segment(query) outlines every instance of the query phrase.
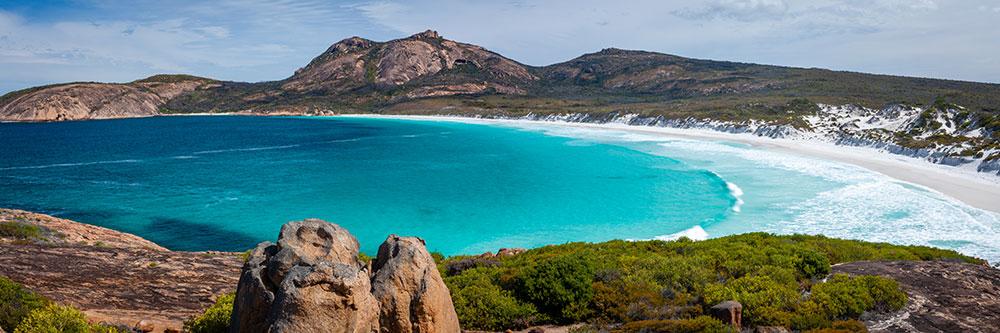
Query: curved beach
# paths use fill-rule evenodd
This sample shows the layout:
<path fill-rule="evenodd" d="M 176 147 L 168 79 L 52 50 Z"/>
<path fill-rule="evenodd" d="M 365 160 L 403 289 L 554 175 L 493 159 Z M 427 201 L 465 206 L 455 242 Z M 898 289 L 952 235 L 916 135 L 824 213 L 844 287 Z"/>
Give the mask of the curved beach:
<path fill-rule="evenodd" d="M 1000 177 L 961 168 L 935 164 L 918 159 L 863 147 L 852 147 L 823 142 L 762 137 L 749 134 L 735 134 L 709 130 L 627 125 L 614 123 L 586 123 L 477 118 L 465 117 L 441 116 L 377 115 L 353 114 L 342 117 L 358 117 L 440 121 L 487 124 L 539 125 L 622 131 L 675 138 L 722 141 L 744 144 L 772 151 L 819 158 L 855 165 L 896 179 L 942 193 L 977 208 L 1000 213 Z"/>

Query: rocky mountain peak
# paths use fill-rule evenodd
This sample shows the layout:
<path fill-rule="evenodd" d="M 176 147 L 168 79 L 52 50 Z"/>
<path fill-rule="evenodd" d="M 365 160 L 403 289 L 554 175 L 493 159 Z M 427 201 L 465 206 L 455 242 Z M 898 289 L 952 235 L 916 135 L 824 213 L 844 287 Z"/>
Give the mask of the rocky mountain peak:
<path fill-rule="evenodd" d="M 494 92 L 505 94 L 525 94 L 524 87 L 539 79 L 529 69 L 524 66 L 478 46 L 443 39 L 435 30 L 427 30 L 409 37 L 383 42 L 377 42 L 357 37 L 348 38 L 335 44 L 305 67 L 299 70 L 281 86 L 287 91 L 304 92 L 312 91 L 343 92 L 361 89 L 374 89 L 384 91 L 403 90 L 396 94 L 397 98 L 413 98 Z"/>
<path fill-rule="evenodd" d="M 413 35 L 408 38 L 417 39 L 434 39 L 441 38 L 437 31 L 431 30 L 429 29 L 425 31 Z"/>
<path fill-rule="evenodd" d="M 330 54 L 338 54 L 349 53 L 361 49 L 366 49 L 371 47 L 375 45 L 375 42 L 361 37 L 354 36 L 340 41 L 334 44 L 327 49 L 325 53 Z"/>

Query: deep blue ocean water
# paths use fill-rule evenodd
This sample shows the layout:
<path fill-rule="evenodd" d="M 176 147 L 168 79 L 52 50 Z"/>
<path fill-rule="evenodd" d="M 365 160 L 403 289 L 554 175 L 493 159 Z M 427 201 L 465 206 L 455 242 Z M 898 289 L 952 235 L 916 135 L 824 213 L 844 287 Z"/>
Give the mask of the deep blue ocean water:
<path fill-rule="evenodd" d="M 274 241 L 283 222 L 315 217 L 340 224 L 357 236 L 365 253 L 373 254 L 388 234 L 424 237 L 429 249 L 448 254 L 473 254 L 505 247 L 531 247 L 573 241 L 719 236 L 750 231 L 821 234 L 830 236 L 952 248 L 995 261 L 1000 257 L 1000 222 L 997 214 L 975 209 L 940 194 L 850 165 L 765 151 L 731 143 L 664 138 L 623 132 L 534 125 L 485 125 L 450 122 L 349 118 L 244 117 L 238 116 L 212 117 L 191 116 L 48 123 L 0 123 L 0 207 L 25 209 L 136 234 L 173 250 L 243 251 L 264 240 Z"/>

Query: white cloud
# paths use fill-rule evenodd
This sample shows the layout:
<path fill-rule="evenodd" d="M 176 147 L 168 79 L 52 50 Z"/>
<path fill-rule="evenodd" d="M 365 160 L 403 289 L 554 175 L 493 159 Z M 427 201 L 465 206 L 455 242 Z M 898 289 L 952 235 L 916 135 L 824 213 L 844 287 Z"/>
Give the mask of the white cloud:
<path fill-rule="evenodd" d="M 530 65 L 547 65 L 608 47 L 647 50 L 701 58 L 996 82 L 1000 81 L 1000 42 L 1000 31 L 994 27 L 1000 9 L 993 0 L 936 1 L 926 0 L 719 0 L 637 1 L 560 0 L 538 1 L 381 0 L 341 3 L 316 0 L 222 0 L 210 2 L 98 2 L 73 13 L 83 13 L 72 17 L 53 16 L 40 20 L 7 11 L 0 5 L 0 83 L 0 91 L 22 88 L 24 83 L 39 84 L 71 80 L 126 81 L 161 72 L 183 72 L 229 80 L 252 81 L 283 79 L 338 40 L 355 35 L 382 41 L 430 29 L 438 30 L 445 38 L 481 45 Z"/>
<path fill-rule="evenodd" d="M 553 0 L 533 3 L 529 6 L 513 6 L 507 3 L 467 1 L 463 2 L 418 0 L 406 1 L 381 0 L 355 5 L 371 20 L 401 34 L 408 34 L 434 27 L 447 38 L 481 44 L 514 59 L 534 65 L 546 65 L 607 47 L 641 49 L 692 57 L 904 75 L 1000 82 L 1000 67 L 981 67 L 991 55 L 1000 53 L 1000 31 L 992 26 L 997 16 L 975 8 L 993 4 L 992 0 L 970 0 L 959 2 L 937 2 L 929 0 L 837 0 L 785 1 L 781 0 L 637 1 L 614 2 Z"/>
<path fill-rule="evenodd" d="M 713 19 L 717 18 L 732 19 L 743 21 L 751 21 L 766 20 L 771 21 L 781 19 L 784 15 L 788 14 L 789 6 L 784 0 L 714 0 L 712 1 L 705 1 L 699 8 L 685 8 L 674 12 L 675 15 L 691 19 Z"/>

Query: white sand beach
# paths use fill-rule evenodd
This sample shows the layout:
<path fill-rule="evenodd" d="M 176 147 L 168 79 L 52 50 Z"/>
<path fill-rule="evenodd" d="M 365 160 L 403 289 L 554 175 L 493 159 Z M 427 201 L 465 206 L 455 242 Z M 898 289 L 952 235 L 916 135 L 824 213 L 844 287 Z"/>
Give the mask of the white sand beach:
<path fill-rule="evenodd" d="M 748 134 L 735 134 L 708 130 L 610 124 L 558 122 L 546 121 L 513 120 L 442 116 L 366 115 L 342 115 L 348 117 L 385 118 L 489 124 L 503 123 L 540 125 L 612 130 L 679 138 L 725 141 L 750 145 L 759 148 L 779 152 L 807 156 L 856 165 L 888 176 L 901 181 L 925 187 L 954 198 L 974 207 L 1000 213 L 1000 177 L 951 166 L 941 165 L 918 159 L 877 150 L 873 148 L 841 146 L 830 143 L 804 140 L 776 139 Z"/>

